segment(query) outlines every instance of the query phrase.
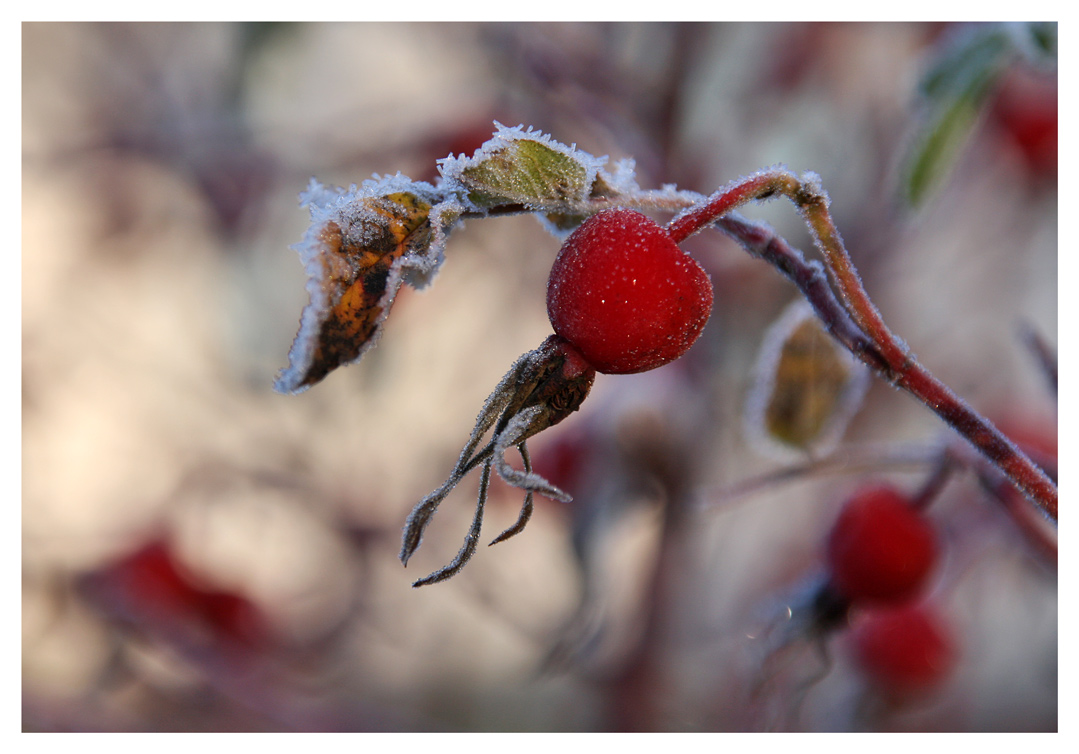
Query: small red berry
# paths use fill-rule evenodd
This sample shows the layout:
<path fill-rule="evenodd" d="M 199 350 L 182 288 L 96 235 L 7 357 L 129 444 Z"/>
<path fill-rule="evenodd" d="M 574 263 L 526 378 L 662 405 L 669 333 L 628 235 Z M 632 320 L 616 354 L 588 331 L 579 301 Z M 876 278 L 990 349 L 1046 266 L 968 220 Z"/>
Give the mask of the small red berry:
<path fill-rule="evenodd" d="M 847 503 L 833 527 L 828 539 L 826 557 L 832 585 L 838 593 L 853 603 L 898 603 L 915 596 L 925 584 L 937 558 L 936 538 L 930 523 L 907 503 L 901 494 L 889 487 L 874 487 L 859 492 Z"/>
<path fill-rule="evenodd" d="M 957 656 L 955 641 L 942 617 L 930 606 L 922 604 L 873 611 L 864 615 L 864 620 L 855 624 L 850 638 L 855 661 L 868 680 L 889 695 L 903 696 L 911 693 L 927 691 L 943 682 L 955 667 Z"/>
<path fill-rule="evenodd" d="M 713 290 L 710 279 L 701 266 L 672 240 L 667 231 L 645 215 L 625 208 L 612 208 L 590 217 L 566 239 L 552 267 L 547 290 L 547 309 L 554 332 L 573 344 L 600 373 L 625 374 L 646 371 L 666 364 L 682 356 L 700 335 L 710 315 L 713 302 Z"/>

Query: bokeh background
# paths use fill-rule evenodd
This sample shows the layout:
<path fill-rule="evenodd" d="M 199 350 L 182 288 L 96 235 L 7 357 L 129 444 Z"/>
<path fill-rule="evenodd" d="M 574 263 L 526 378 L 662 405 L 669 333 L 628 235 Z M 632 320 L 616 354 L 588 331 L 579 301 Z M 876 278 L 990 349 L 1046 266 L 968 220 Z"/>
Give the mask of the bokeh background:
<path fill-rule="evenodd" d="M 450 471 L 484 398 L 513 361 L 546 337 L 545 278 L 559 242 L 528 216 L 474 221 L 453 233 L 442 272 L 427 291 L 402 290 L 377 349 L 298 397 L 272 392 L 306 301 L 303 271 L 293 250 L 308 221 L 296 198 L 311 177 L 343 185 L 390 172 L 433 181 L 439 157 L 476 149 L 499 123 L 531 125 L 594 154 L 634 158 L 643 188 L 671 183 L 704 193 L 771 163 L 820 173 L 843 236 L 884 316 L 930 369 L 985 414 L 1056 452 L 1055 397 L 1021 333 L 1025 327 L 1054 347 L 1057 335 L 1056 75 L 1018 62 L 997 85 L 949 176 L 919 209 L 899 201 L 902 164 L 919 117 L 918 78 L 961 27 L 936 24 L 32 24 L 23 25 L 22 453 L 22 674 L 24 730 L 604 731 L 609 730 L 1055 730 L 1057 725 L 1056 576 L 967 472 L 952 477 L 931 510 L 946 552 L 930 595 L 955 638 L 956 666 L 932 692 L 897 699 L 861 673 L 841 631 L 822 639 L 831 660 L 821 663 L 812 635 L 768 652 L 819 570 L 822 541 L 843 499 L 870 477 L 915 490 L 932 471 L 931 450 L 952 436 L 922 405 L 882 384 L 873 385 L 839 449 L 879 460 L 735 491 L 793 461 L 759 454 L 747 440 L 741 417 L 763 332 L 796 295 L 787 281 L 716 233 L 686 243 L 713 276 L 717 306 L 702 339 L 681 362 L 645 375 L 600 378 L 582 411 L 531 444 L 538 467 L 576 496 L 569 506 L 542 501 L 524 534 L 478 554 L 456 579 L 414 591 L 409 584 L 455 555 L 473 512 L 475 479 L 448 498 L 407 570 L 396 559 L 405 514 Z M 812 246 L 792 207 L 779 201 L 745 211 L 808 252 Z M 516 491 L 494 487 L 485 538 L 512 523 L 520 502 Z"/>

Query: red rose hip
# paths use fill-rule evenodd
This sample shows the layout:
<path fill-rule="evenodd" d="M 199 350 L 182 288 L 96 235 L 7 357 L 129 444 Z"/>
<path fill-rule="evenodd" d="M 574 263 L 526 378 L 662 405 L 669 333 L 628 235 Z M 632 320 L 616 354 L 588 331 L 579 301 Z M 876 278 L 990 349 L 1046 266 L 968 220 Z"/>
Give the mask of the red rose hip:
<path fill-rule="evenodd" d="M 847 503 L 833 527 L 828 538 L 826 558 L 832 586 L 841 595 L 853 603 L 896 604 L 915 596 L 924 586 L 936 562 L 937 556 L 936 538 L 931 524 L 917 511 L 912 508 L 900 493 L 890 487 L 882 486 L 862 490 Z"/>
<path fill-rule="evenodd" d="M 957 648 L 952 634 L 942 617 L 930 605 L 912 605 L 873 611 L 856 624 L 850 638 L 856 664 L 869 681 L 890 696 L 901 696 L 930 690 L 945 681 L 954 669 L 957 659 Z"/>
<path fill-rule="evenodd" d="M 615 207 L 592 216 L 568 237 L 553 264 L 548 284 L 547 309 L 555 333 L 572 343 L 599 373 L 624 374 L 648 371 L 681 357 L 699 337 L 710 315 L 713 302 L 713 288 L 705 270 L 673 241 L 665 229 L 640 212 Z"/>

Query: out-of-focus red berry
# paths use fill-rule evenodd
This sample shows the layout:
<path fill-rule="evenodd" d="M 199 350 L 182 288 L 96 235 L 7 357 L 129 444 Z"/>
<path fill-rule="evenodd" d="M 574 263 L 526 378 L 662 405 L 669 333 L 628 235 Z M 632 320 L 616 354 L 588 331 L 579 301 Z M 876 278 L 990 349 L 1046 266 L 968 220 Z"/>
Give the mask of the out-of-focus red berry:
<path fill-rule="evenodd" d="M 1056 79 L 1018 71 L 1007 76 L 1001 85 L 991 110 L 994 119 L 1011 145 L 1015 148 L 1023 159 L 1029 172 L 1035 176 L 1054 177 L 1057 173 L 1058 151 L 1058 97 Z"/>
<path fill-rule="evenodd" d="M 827 543 L 826 558 L 831 584 L 838 593 L 854 604 L 896 604 L 914 597 L 924 587 L 937 560 L 937 542 L 932 526 L 920 513 L 913 509 L 899 492 L 886 485 L 861 490 L 845 505 L 831 531 Z"/>
<path fill-rule="evenodd" d="M 867 680 L 887 695 L 899 697 L 931 690 L 945 681 L 955 668 L 958 653 L 955 640 L 943 617 L 927 603 L 868 611 L 855 623 L 850 636 L 850 643 L 855 663 Z"/>

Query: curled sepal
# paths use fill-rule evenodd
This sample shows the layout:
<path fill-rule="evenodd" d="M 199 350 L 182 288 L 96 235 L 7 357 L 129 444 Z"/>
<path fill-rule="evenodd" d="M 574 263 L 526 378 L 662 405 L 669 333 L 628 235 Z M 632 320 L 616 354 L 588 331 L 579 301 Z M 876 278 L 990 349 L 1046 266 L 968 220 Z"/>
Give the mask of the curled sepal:
<path fill-rule="evenodd" d="M 497 131 L 472 157 L 451 156 L 439 162 L 443 188 L 458 191 L 468 203 L 481 212 L 504 205 L 521 205 L 531 210 L 561 211 L 584 202 L 592 190 L 599 169 L 606 158 L 597 158 L 584 151 L 559 143 L 543 133 L 520 127 L 508 128 L 496 122 Z"/>
<path fill-rule="evenodd" d="M 759 448 L 773 455 L 811 454 L 823 455 L 832 449 L 860 404 L 868 385 L 868 372 L 828 334 L 808 303 L 799 299 L 788 307 L 765 336 L 757 362 L 755 378 L 746 402 L 745 422 L 747 433 Z"/>
<path fill-rule="evenodd" d="M 480 487 L 472 524 L 460 551 L 449 565 L 412 584 L 416 587 L 448 579 L 459 571 L 476 551 L 492 467 L 509 484 L 527 492 L 517 522 L 500 534 L 491 544 L 503 541 L 519 533 L 531 517 L 533 494 L 538 493 L 562 502 L 570 502 L 570 496 L 533 471 L 526 445 L 527 440 L 539 432 L 558 423 L 578 409 L 587 396 L 595 377 L 595 371 L 568 342 L 557 336 L 550 336 L 540 347 L 521 356 L 487 399 L 457 463 L 446 481 L 413 508 L 404 527 L 400 559 L 405 566 L 419 546 L 424 532 L 441 502 L 467 474 L 478 466 L 482 468 Z M 523 458 L 524 470 L 514 469 L 505 459 L 505 452 L 515 446 Z M 491 439 L 480 448 L 481 440 L 493 426 Z"/>
<path fill-rule="evenodd" d="M 310 301 L 302 312 L 300 328 L 289 353 L 289 367 L 279 374 L 274 388 L 281 393 L 302 392 L 339 366 L 356 362 L 376 341 L 402 282 L 420 285 L 429 280 L 441 262 L 446 233 L 457 217 L 450 206 L 432 186 L 399 175 L 366 182 L 347 190 L 323 186 L 314 180 L 300 199 L 311 210 L 311 224 L 303 240 L 294 246 L 304 264 Z"/>

